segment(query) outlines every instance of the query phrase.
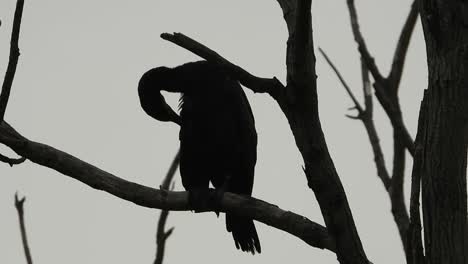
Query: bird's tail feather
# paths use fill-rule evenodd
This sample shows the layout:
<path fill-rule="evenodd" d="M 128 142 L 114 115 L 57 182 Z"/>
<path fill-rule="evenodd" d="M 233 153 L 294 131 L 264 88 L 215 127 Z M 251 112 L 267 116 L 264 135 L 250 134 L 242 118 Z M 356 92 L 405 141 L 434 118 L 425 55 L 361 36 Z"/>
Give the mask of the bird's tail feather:
<path fill-rule="evenodd" d="M 260 243 L 254 223 L 252 219 L 246 218 L 231 214 L 226 214 L 226 225 L 227 231 L 232 233 L 236 248 L 241 250 L 245 252 L 250 252 L 253 254 L 257 253 L 261 253 L 261 248 Z"/>

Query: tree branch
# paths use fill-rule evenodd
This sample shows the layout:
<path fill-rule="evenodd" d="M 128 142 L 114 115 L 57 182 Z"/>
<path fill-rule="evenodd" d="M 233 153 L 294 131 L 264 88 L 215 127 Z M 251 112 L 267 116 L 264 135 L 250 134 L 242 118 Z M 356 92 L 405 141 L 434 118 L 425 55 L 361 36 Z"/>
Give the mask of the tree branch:
<path fill-rule="evenodd" d="M 18 196 L 16 192 L 15 195 L 15 206 L 17 210 L 18 215 L 22 241 L 23 246 L 27 263 L 28 264 L 33 264 L 32 259 L 30 251 L 28 242 L 27 237 L 24 220 L 24 210 L 23 205 L 25 201 L 25 197 L 18 199 Z"/>
<path fill-rule="evenodd" d="M 228 212 L 243 216 L 247 216 L 258 221 L 289 233 L 301 239 L 308 244 L 315 247 L 335 251 L 335 242 L 324 227 L 311 221 L 303 216 L 281 209 L 277 206 L 257 199 L 225 192 L 220 201 L 212 197 L 218 197 L 214 191 L 210 191 L 200 199 L 200 207 L 194 208 L 189 205 L 188 198 L 188 192 L 178 192 L 159 190 L 124 180 L 113 175 L 62 151 L 41 143 L 30 141 L 21 135 L 5 122 L 0 125 L 0 143 L 4 144 L 34 163 L 53 169 L 65 175 L 75 179 L 95 189 L 104 191 L 108 193 L 141 206 L 160 209 L 181 211 L 196 210 L 201 212 L 212 211 Z"/>
<path fill-rule="evenodd" d="M 354 38 L 358 45 L 358 49 L 361 55 L 372 75 L 377 82 L 383 82 L 384 79 L 375 63 L 374 59 L 368 50 L 367 46 L 360 30 L 357 14 L 354 2 L 354 0 L 347 0 L 347 3 L 350 15 L 352 29 Z"/>
<path fill-rule="evenodd" d="M 4 120 L 4 116 L 9 98 L 12 85 L 15 74 L 19 56 L 20 54 L 18 44 L 20 29 L 24 3 L 24 0 L 18 0 L 16 6 L 13 22 L 12 33 L 11 37 L 10 50 L 9 60 L 6 72 L 4 79 L 0 96 L 0 121 Z"/>
<path fill-rule="evenodd" d="M 405 203 L 403 186 L 404 184 L 404 176 L 406 155 L 405 154 L 405 145 L 401 136 L 400 132 L 394 129 L 394 134 L 393 138 L 394 146 L 393 168 L 392 179 L 390 191 L 390 195 L 392 207 L 392 213 L 395 221 L 397 225 L 402 243 L 406 254 L 407 252 L 407 233 L 410 220 Z"/>
<path fill-rule="evenodd" d="M 405 61 L 410 41 L 412 36 L 419 12 L 418 7 L 417 0 L 415 0 L 412 5 L 410 12 L 404 25 L 394 54 L 393 59 L 391 70 L 388 78 L 392 84 L 394 91 L 394 93 L 397 93 L 401 79 Z"/>
<path fill-rule="evenodd" d="M 6 163 L 10 165 L 10 167 L 13 167 L 13 165 L 18 165 L 26 161 L 26 158 L 22 157 L 18 158 L 10 158 L 1 154 L 0 155 L 0 162 L 2 162 Z"/>
<path fill-rule="evenodd" d="M 350 15 L 352 29 L 355 40 L 358 44 L 358 49 L 365 63 L 375 80 L 374 86 L 377 98 L 384 109 L 391 122 L 393 127 L 398 130 L 402 137 L 405 146 L 412 155 L 414 155 L 414 142 L 406 128 L 402 116 L 397 93 L 405 58 L 406 53 L 413 30 L 415 21 L 418 13 L 414 14 L 417 10 L 412 9 L 403 29 L 395 52 L 394 63 L 395 69 L 393 71 L 393 75 L 392 79 L 383 77 L 380 72 L 368 50 L 364 39 L 360 30 L 354 0 L 347 0 L 348 7 Z M 412 7 L 415 7 L 414 2 Z"/>
<path fill-rule="evenodd" d="M 321 211 L 328 230 L 335 237 L 337 256 L 340 263 L 368 263 L 367 259 L 358 234 L 345 192 L 328 149 L 321 126 L 318 111 L 318 105 L 316 75 L 315 64 L 316 60 L 314 52 L 311 18 L 311 0 L 296 0 L 295 19 L 285 19 L 288 27 L 288 36 L 286 57 L 287 73 L 287 87 L 286 91 L 288 104 L 281 107 L 288 121 L 298 148 L 304 160 L 304 170 L 308 185 L 314 193 L 320 206 Z M 284 15 L 288 10 L 283 10 Z"/>
<path fill-rule="evenodd" d="M 171 34 L 167 33 L 163 33 L 160 37 L 188 50 L 208 61 L 215 63 L 232 75 L 241 82 L 241 84 L 249 88 L 256 93 L 267 93 L 275 99 L 280 102 L 284 88 L 284 87 L 276 77 L 270 78 L 272 79 L 256 77 L 240 67 L 230 62 L 211 49 L 183 34 L 179 33 L 175 33 Z"/>
<path fill-rule="evenodd" d="M 156 255 L 155 259 L 154 264 L 162 264 L 164 258 L 166 241 L 168 237 L 173 233 L 174 227 L 171 228 L 167 231 L 165 231 L 165 225 L 169 214 L 169 210 L 162 210 L 158 221 L 156 239 L 157 246 Z M 180 150 L 178 150 L 173 160 L 160 188 L 163 190 L 168 190 L 172 191 L 174 186 L 170 187 L 170 186 L 179 164 L 180 158 Z"/>
<path fill-rule="evenodd" d="M 333 70 L 343 86 L 347 92 L 351 99 L 355 105 L 355 107 L 358 111 L 359 115 L 362 115 L 364 112 L 364 110 L 354 95 L 352 91 L 346 82 L 343 78 L 341 74 L 338 69 L 337 69 L 333 63 L 329 58 L 323 49 L 319 48 L 320 53 L 321 53 L 329 65 Z"/>
<path fill-rule="evenodd" d="M 391 179 L 386 167 L 378 136 L 373 119 L 372 102 L 372 95 L 370 92 L 370 83 L 368 71 L 366 64 L 361 58 L 361 66 L 363 83 L 363 87 L 366 109 L 362 111 L 360 119 L 364 125 L 369 138 L 374 155 L 374 159 L 377 169 L 377 174 L 387 190 L 391 203 L 393 217 L 399 231 L 405 253 L 407 253 L 407 232 L 409 224 L 409 217 L 406 208 L 403 191 L 403 186 L 405 162 L 405 146 L 402 138 L 398 131 L 394 129 L 394 153 L 393 174 Z M 338 70 L 320 48 L 320 51 L 331 66 L 345 88 L 352 97 L 357 102 L 349 87 L 341 76 Z"/>

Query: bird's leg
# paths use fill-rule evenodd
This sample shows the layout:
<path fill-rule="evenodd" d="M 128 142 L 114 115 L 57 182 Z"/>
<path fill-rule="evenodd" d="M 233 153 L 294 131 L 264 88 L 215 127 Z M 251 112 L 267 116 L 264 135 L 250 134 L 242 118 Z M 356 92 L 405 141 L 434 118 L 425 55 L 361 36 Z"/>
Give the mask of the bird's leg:
<path fill-rule="evenodd" d="M 221 187 L 215 189 L 215 201 L 216 208 L 215 212 L 218 217 L 219 217 L 219 213 L 221 206 L 221 201 L 225 192 L 229 189 L 229 185 L 231 177 L 231 174 L 226 174 L 226 178 L 225 178 L 223 183 L 221 186 Z"/>

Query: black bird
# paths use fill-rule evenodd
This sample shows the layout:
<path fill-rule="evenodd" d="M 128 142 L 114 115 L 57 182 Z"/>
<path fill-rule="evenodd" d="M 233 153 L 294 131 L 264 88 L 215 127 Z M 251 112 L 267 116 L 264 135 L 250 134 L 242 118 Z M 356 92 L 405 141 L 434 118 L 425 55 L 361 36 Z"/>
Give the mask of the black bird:
<path fill-rule="evenodd" d="M 184 188 L 192 193 L 201 190 L 208 190 L 210 181 L 217 190 L 225 191 L 250 196 L 252 192 L 256 159 L 257 135 L 255 127 L 253 114 L 246 96 L 237 80 L 233 79 L 218 67 L 206 61 L 198 61 L 181 65 L 175 68 L 161 67 L 151 69 L 143 75 L 139 82 L 138 91 L 141 105 L 146 113 L 157 120 L 175 122 L 181 126 L 179 137 L 181 154 L 180 171 Z M 253 254 L 261 252 L 261 247 L 253 220 L 230 213 L 226 215 L 226 225 L 227 231 L 232 233 L 235 242 L 236 248 Z M 181 93 L 180 116 L 175 113 L 165 101 L 160 91 L 164 91 Z"/>

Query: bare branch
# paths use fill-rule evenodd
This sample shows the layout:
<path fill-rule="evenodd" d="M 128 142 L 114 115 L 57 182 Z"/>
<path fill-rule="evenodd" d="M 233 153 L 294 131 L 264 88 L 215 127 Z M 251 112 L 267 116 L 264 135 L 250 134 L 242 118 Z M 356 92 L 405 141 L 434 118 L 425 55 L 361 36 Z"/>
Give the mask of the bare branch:
<path fill-rule="evenodd" d="M 287 70 L 287 104 L 280 106 L 287 118 L 297 146 L 304 160 L 304 170 L 308 185 L 314 193 L 320 206 L 323 217 L 329 232 L 335 238 L 337 258 L 342 263 L 367 263 L 368 261 L 358 234 L 345 192 L 330 155 L 321 126 L 318 111 L 317 87 L 315 66 L 316 60 L 314 51 L 311 19 L 311 0 L 297 0 L 294 19 L 286 19 L 289 34 L 287 44 L 286 60 Z"/>
<path fill-rule="evenodd" d="M 376 165 L 378 178 L 379 177 L 384 185 L 385 189 L 388 191 L 391 184 L 391 180 L 388 172 L 386 167 L 383 153 L 373 119 L 373 100 L 371 91 L 369 75 L 369 71 L 361 56 L 361 71 L 363 87 L 364 99 L 366 108 L 362 120 L 364 125 L 370 141 L 374 156 L 374 160 Z"/>
<path fill-rule="evenodd" d="M 156 252 L 156 256 L 154 264 L 162 264 L 164 258 L 166 241 L 173 231 L 174 227 L 165 232 L 165 225 L 168 217 L 169 211 L 167 210 L 162 210 L 158 221 L 156 237 L 157 248 Z M 178 150 L 173 160 L 160 188 L 163 190 L 169 190 L 170 185 L 178 167 L 180 160 L 180 150 Z"/>
<path fill-rule="evenodd" d="M 360 115 L 362 115 L 364 111 L 364 110 L 356 98 L 348 85 L 337 68 L 335 66 L 324 51 L 323 49 L 319 48 L 320 53 L 321 53 L 329 65 L 333 70 L 347 92 L 354 104 Z"/>
<path fill-rule="evenodd" d="M 399 86 L 402 75 L 403 70 L 406 56 L 409 45 L 410 40 L 416 23 L 419 12 L 418 7 L 417 0 L 415 0 L 412 5 L 410 12 L 404 25 L 394 54 L 391 70 L 388 78 L 389 78 L 392 84 L 395 94 L 398 90 Z"/>
<path fill-rule="evenodd" d="M 406 150 L 405 145 L 398 131 L 394 130 L 394 153 L 393 164 L 392 183 L 390 191 L 390 195 L 392 207 L 392 212 L 393 216 L 398 228 L 405 252 L 407 252 L 407 242 L 406 237 L 409 224 L 409 216 L 406 208 L 403 189 L 404 179 L 405 163 L 406 155 L 405 157 Z"/>
<path fill-rule="evenodd" d="M 179 149 L 174 157 L 174 158 L 162 183 L 160 187 L 160 188 L 164 190 L 169 190 L 174 188 L 170 186 L 173 179 L 177 169 L 179 165 L 180 159 L 180 149 Z"/>
<path fill-rule="evenodd" d="M 20 29 L 24 3 L 24 0 L 18 0 L 16 6 L 13 23 L 11 39 L 10 50 L 9 61 L 4 79 L 0 96 L 0 121 L 4 120 L 4 116 L 9 98 L 12 85 L 15 74 L 19 56 L 20 54 L 18 44 Z"/>
<path fill-rule="evenodd" d="M 2 162 L 6 163 L 10 165 L 10 167 L 13 167 L 13 165 L 18 165 L 26 161 L 26 158 L 22 157 L 18 158 L 10 158 L 1 154 L 0 155 L 0 162 Z"/>
<path fill-rule="evenodd" d="M 104 191 L 108 193 L 141 206 L 160 209 L 182 211 L 195 210 L 200 212 L 217 211 L 233 213 L 251 218 L 289 233 L 301 239 L 308 244 L 315 247 L 335 251 L 335 243 L 325 227 L 311 221 L 303 216 L 281 209 L 277 206 L 257 199 L 225 192 L 220 200 L 213 197 L 220 197 L 212 190 L 200 198 L 200 207 L 194 208 L 188 203 L 188 192 L 178 192 L 159 190 L 124 180 L 64 152 L 43 144 L 31 141 L 23 137 L 4 121 L 0 126 L 0 143 L 7 145 L 17 153 L 38 164 L 55 170 L 65 175 L 75 179 L 95 189 Z"/>
<path fill-rule="evenodd" d="M 369 75 L 369 71 L 362 57 L 361 58 L 360 60 L 361 64 L 361 70 L 362 84 L 365 104 L 365 108 L 366 114 L 372 117 L 373 115 L 373 104 L 372 89 L 370 80 Z"/>
<path fill-rule="evenodd" d="M 15 206 L 17 210 L 18 215 L 22 241 L 23 246 L 27 263 L 28 264 L 33 264 L 32 259 L 28 242 L 27 237 L 24 220 L 24 208 L 23 206 L 26 198 L 24 197 L 18 200 L 18 196 L 16 192 L 15 194 Z"/>
<path fill-rule="evenodd" d="M 242 84 L 256 93 L 267 93 L 273 97 L 274 99 L 278 101 L 282 95 L 284 87 L 278 79 L 274 77 L 270 79 L 266 78 L 262 78 L 254 76 L 240 67 L 230 62 L 211 49 L 183 34 L 179 33 L 175 33 L 171 34 L 167 33 L 163 33 L 160 37 L 188 50 L 208 61 L 215 63 L 220 66 L 228 72 L 235 76 Z"/>
<path fill-rule="evenodd" d="M 357 14 L 354 2 L 354 0 L 347 0 L 348 7 L 350 15 L 352 29 L 354 38 L 358 45 L 358 49 L 360 53 L 372 75 L 377 82 L 383 82 L 384 78 L 379 71 L 375 63 L 375 61 L 368 50 L 367 46 L 360 30 Z"/>

